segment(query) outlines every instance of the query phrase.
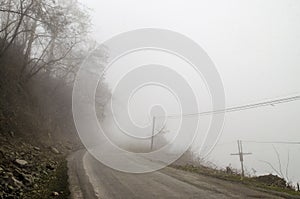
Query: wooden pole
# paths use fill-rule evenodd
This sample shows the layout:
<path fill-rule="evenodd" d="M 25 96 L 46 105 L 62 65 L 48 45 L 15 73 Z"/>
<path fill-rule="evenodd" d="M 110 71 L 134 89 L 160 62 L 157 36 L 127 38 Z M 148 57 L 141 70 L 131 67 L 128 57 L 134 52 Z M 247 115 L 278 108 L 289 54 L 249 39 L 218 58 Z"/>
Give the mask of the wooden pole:
<path fill-rule="evenodd" d="M 233 155 L 238 155 L 240 160 L 241 166 L 241 180 L 243 180 L 244 176 L 244 162 L 243 164 L 244 159 L 243 159 L 244 157 L 242 156 L 246 155 L 250 155 L 253 153 L 244 153 L 243 150 L 242 146 L 242 142 L 241 140 L 237 140 L 238 148 L 238 153 L 230 154 Z"/>
<path fill-rule="evenodd" d="M 152 129 L 151 144 L 151 152 L 153 149 L 154 138 L 155 134 L 154 136 L 155 132 L 155 118 L 156 120 L 155 116 L 153 116 L 152 123 Z"/>
<path fill-rule="evenodd" d="M 244 153 L 243 155 L 242 142 L 240 139 L 238 144 L 239 144 L 240 151 L 239 149 L 240 156 L 241 168 L 242 171 L 241 176 L 242 179 L 244 176 L 244 170 L 243 157 Z"/>

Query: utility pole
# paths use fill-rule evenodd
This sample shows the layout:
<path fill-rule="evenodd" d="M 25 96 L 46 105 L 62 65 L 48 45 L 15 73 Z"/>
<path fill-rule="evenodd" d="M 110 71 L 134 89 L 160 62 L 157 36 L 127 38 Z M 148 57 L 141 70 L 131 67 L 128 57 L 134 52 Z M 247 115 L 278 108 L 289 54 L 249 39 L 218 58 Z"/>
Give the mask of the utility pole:
<path fill-rule="evenodd" d="M 240 160 L 241 164 L 241 168 L 242 172 L 241 175 L 241 179 L 243 179 L 244 175 L 244 165 L 243 160 L 244 162 L 244 157 L 242 156 L 246 155 L 250 155 L 253 153 L 243 153 L 242 142 L 241 140 L 237 140 L 238 148 L 238 153 L 233 153 L 230 155 L 239 155 Z"/>
<path fill-rule="evenodd" d="M 153 150 L 153 146 L 154 138 L 155 134 L 154 136 L 155 132 L 155 118 L 156 120 L 155 116 L 153 116 L 152 123 L 152 130 L 151 143 L 151 152 Z"/>

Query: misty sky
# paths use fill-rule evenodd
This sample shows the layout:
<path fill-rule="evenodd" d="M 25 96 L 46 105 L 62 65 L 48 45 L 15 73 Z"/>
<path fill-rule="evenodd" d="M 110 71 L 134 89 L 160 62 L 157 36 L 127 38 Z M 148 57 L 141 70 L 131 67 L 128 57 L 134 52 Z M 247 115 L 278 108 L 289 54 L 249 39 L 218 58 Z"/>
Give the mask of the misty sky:
<path fill-rule="evenodd" d="M 163 1 L 130 0 L 126 1 L 109 0 L 111 1 L 85 0 L 84 4 L 91 8 L 94 35 L 99 43 L 119 33 L 139 28 L 150 27 L 170 29 L 181 33 L 191 38 L 203 47 L 215 63 L 222 77 L 225 86 L 228 105 L 236 105 L 269 98 L 284 96 L 299 92 L 300 56 L 300 1 L 258 1 L 253 0 L 245 1 L 185 1 L 181 0 Z"/>
<path fill-rule="evenodd" d="M 232 106 L 241 105 L 300 93 L 300 1 L 296 0 L 214 0 L 210 1 L 192 0 L 188 1 L 178 0 L 128 0 L 124 1 L 118 0 L 81 0 L 81 2 L 91 9 L 93 28 L 92 34 L 99 43 L 119 33 L 135 29 L 148 27 L 153 28 L 162 28 L 172 30 L 184 34 L 195 41 L 204 48 L 215 64 L 220 74 L 224 84 L 226 97 L 226 106 Z M 236 139 L 263 141 L 300 141 L 300 101 L 290 103 L 227 114 L 224 129 L 219 144 L 211 156 L 210 160 L 223 167 L 231 163 L 234 167 L 239 168 L 238 158 L 228 155 L 237 150 Z M 245 163 L 248 170 L 254 168 L 260 173 L 266 173 L 272 170 L 259 160 L 266 159 L 276 166 L 277 162 L 272 145 L 245 143 L 244 149 L 254 154 L 246 158 Z M 290 152 L 290 164 L 289 175 L 293 181 L 300 181 L 300 174 L 297 170 L 300 166 L 300 145 L 274 145 L 279 151 L 284 165 Z"/>

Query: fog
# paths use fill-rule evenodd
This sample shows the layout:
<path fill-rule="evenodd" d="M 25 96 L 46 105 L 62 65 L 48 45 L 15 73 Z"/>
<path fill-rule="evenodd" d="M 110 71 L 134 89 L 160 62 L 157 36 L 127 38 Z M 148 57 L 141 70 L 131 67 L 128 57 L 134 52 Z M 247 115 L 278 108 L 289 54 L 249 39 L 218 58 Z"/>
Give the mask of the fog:
<path fill-rule="evenodd" d="M 90 10 L 93 26 L 92 35 L 100 43 L 119 33 L 146 27 L 167 29 L 178 32 L 190 38 L 196 42 L 204 49 L 215 64 L 223 82 L 226 98 L 226 108 L 294 95 L 300 93 L 300 82 L 299 78 L 300 70 L 300 2 L 295 0 L 262 1 L 256 0 L 228 1 L 185 1 L 181 0 L 155 1 L 136 0 L 122 1 L 82 0 L 82 4 L 86 5 Z M 106 73 L 105 81 L 112 91 L 112 101 L 114 105 L 116 117 L 122 118 L 122 114 L 129 112 L 132 120 L 137 125 L 145 128 L 145 132 L 130 132 L 145 136 L 151 136 L 152 115 L 193 114 L 193 110 L 208 111 L 212 110 L 210 94 L 205 85 L 205 80 L 197 77 L 187 64 L 165 53 L 149 52 L 144 51 L 131 54 L 118 60 Z M 300 101 L 287 103 L 230 113 L 226 113 L 224 126 L 219 139 L 213 150 L 205 159 L 222 168 L 230 164 L 235 168 L 240 169 L 239 157 L 229 155 L 237 152 L 237 145 L 236 140 L 243 140 L 243 146 L 244 152 L 249 152 L 253 154 L 245 157 L 245 167 L 249 174 L 256 174 L 275 173 L 266 161 L 279 168 L 277 149 L 285 177 L 294 182 L 300 181 L 300 159 L 298 154 L 300 150 L 300 144 L 257 143 L 259 142 L 296 141 L 300 142 L 300 125 L 299 121 L 300 113 Z M 192 112 L 182 113 L 177 101 L 172 92 L 158 86 L 145 86 L 136 91 L 129 102 L 120 92 L 113 93 L 127 71 L 131 71 L 142 65 L 147 60 L 158 60 L 171 68 L 188 80 L 191 87 L 195 92 L 199 107 L 187 107 Z M 191 149 L 201 155 L 205 148 L 205 134 L 210 125 L 211 116 L 198 117 L 200 121 L 197 132 L 197 136 Z M 104 123 L 113 137 L 124 147 L 133 140 L 125 135 L 121 136 L 122 131 L 114 124 L 112 115 L 108 113 Z M 162 139 L 171 140 L 176 134 L 176 130 L 179 123 L 175 118 L 157 122 L 158 132 L 164 125 L 167 130 Z M 144 140 L 140 145 L 145 148 L 150 146 L 150 140 Z M 180 147 L 180 143 L 176 143 L 176 147 Z M 156 148 L 160 145 L 156 141 Z"/>

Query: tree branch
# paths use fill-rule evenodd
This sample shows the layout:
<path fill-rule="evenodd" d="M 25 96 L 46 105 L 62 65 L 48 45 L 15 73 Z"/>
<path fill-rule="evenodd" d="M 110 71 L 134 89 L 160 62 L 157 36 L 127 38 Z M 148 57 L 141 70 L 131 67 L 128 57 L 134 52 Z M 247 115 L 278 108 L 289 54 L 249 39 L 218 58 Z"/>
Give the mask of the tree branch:
<path fill-rule="evenodd" d="M 279 170 L 282 177 L 284 178 L 284 176 L 282 170 L 282 166 L 279 154 L 277 150 L 273 144 L 272 146 L 276 154 L 278 162 Z"/>
<path fill-rule="evenodd" d="M 270 166 L 272 169 L 278 176 L 282 177 L 284 176 L 281 176 L 279 172 L 275 169 L 271 163 L 263 160 L 259 160 L 259 161 L 264 163 Z"/>

